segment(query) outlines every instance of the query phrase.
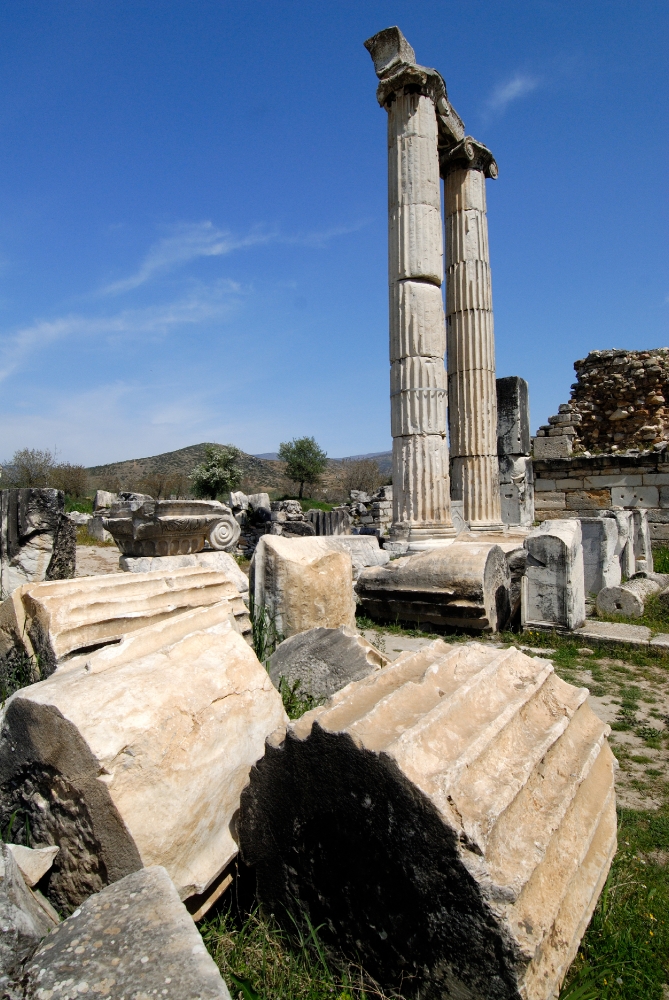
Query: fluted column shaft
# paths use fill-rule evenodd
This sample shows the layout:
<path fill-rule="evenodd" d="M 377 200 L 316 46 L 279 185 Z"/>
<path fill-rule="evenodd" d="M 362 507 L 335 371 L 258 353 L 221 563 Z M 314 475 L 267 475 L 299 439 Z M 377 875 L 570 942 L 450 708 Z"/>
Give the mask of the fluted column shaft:
<path fill-rule="evenodd" d="M 391 394 L 391 430 L 393 438 L 393 534 L 416 540 L 452 536 L 454 532 L 450 512 L 449 456 L 446 434 L 447 406 L 447 386 L 444 359 L 446 340 L 441 288 L 443 277 L 443 249 L 436 113 L 431 97 L 400 89 L 388 105 L 389 225 L 389 283 Z"/>
<path fill-rule="evenodd" d="M 448 172 L 444 181 L 445 220 L 447 247 L 446 305 L 447 323 L 448 397 L 449 404 L 452 489 L 453 499 L 464 500 L 463 516 L 474 530 L 501 527 L 501 511 L 497 449 L 497 417 L 493 315 L 486 207 L 485 175 L 481 169 L 457 165 Z"/>

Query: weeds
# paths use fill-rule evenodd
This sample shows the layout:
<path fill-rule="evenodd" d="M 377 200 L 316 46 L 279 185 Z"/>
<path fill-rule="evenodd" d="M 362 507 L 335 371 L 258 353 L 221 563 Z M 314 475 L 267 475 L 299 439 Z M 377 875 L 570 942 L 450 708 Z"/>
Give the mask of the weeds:
<path fill-rule="evenodd" d="M 201 928 L 204 942 L 228 983 L 233 985 L 232 996 L 246 1000 L 352 1000 L 386 1000 L 385 995 L 360 969 L 351 964 L 335 970 L 329 961 L 317 932 L 306 917 L 304 928 L 296 924 L 291 941 L 271 917 L 266 918 L 255 910 L 240 926 L 228 912 L 214 917 Z"/>
<path fill-rule="evenodd" d="M 35 679 L 39 677 L 39 673 L 36 661 L 26 653 L 24 649 L 15 645 L 0 661 L 0 705 L 3 709 L 7 699 L 16 691 L 33 683 Z"/>
<path fill-rule="evenodd" d="M 275 619 L 264 605 L 257 607 L 252 594 L 249 600 L 249 612 L 252 628 L 252 644 L 257 657 L 265 666 L 267 661 L 284 637 L 277 631 Z"/>
<path fill-rule="evenodd" d="M 289 719 L 294 720 L 300 718 L 305 712 L 309 711 L 323 703 L 322 700 L 318 700 L 306 693 L 303 694 L 299 692 L 301 682 L 298 678 L 292 685 L 282 676 L 279 683 L 279 691 L 282 697 L 283 704 Z"/>

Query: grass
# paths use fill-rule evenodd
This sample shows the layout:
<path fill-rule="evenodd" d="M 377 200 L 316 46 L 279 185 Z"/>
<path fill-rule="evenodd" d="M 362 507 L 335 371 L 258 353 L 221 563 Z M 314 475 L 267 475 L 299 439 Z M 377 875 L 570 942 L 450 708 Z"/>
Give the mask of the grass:
<path fill-rule="evenodd" d="M 232 998 L 246 1000 L 373 1000 L 383 1000 L 384 995 L 360 969 L 352 965 L 334 968 L 325 953 L 316 931 L 307 920 L 304 928 L 295 927 L 294 940 L 290 940 L 271 917 L 267 919 L 255 910 L 241 923 L 228 912 L 214 917 L 201 928 L 204 942 L 230 988 Z"/>
<path fill-rule="evenodd" d="M 93 500 L 90 498 L 77 498 L 66 496 L 65 501 L 65 513 L 78 512 L 92 514 L 93 512 Z"/>
<path fill-rule="evenodd" d="M 117 547 L 115 541 L 100 541 L 89 534 L 85 525 L 79 525 L 76 530 L 77 538 L 77 545 L 81 545 L 103 547 Z"/>
<path fill-rule="evenodd" d="M 663 546 L 653 550 L 653 557 L 654 571 L 658 573 L 669 574 L 669 547 Z"/>

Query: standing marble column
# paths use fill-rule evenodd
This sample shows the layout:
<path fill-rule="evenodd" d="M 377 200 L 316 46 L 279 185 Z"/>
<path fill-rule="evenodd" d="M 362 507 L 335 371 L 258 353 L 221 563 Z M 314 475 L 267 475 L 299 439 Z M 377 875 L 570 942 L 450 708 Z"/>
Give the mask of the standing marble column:
<path fill-rule="evenodd" d="M 497 167 L 489 151 L 468 136 L 442 160 L 447 250 L 447 344 L 452 490 L 452 497 L 464 503 L 463 515 L 472 530 L 498 529 L 502 526 L 497 448 L 497 414 L 494 337 L 485 183 L 486 176 L 497 177 Z"/>
<path fill-rule="evenodd" d="M 447 387 L 444 359 L 446 340 L 441 288 L 443 277 L 443 251 L 437 118 L 434 96 L 445 91 L 438 73 L 415 64 L 415 55 L 398 28 L 387 29 L 365 42 L 381 81 L 376 95 L 388 114 L 389 276 L 391 420 L 393 443 L 393 537 L 408 539 L 412 546 L 455 535 L 450 512 L 449 456 L 446 433 Z"/>

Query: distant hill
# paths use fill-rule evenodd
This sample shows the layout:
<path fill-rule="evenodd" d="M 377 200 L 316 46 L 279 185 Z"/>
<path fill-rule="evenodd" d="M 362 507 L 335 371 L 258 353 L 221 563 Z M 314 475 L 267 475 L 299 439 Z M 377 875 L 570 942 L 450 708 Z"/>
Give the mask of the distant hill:
<path fill-rule="evenodd" d="M 154 456 L 123 461 L 87 468 L 90 490 L 105 489 L 114 492 L 125 490 L 144 492 L 154 496 L 175 494 L 181 496 L 188 492 L 190 475 L 195 467 L 204 460 L 206 447 L 211 444 L 205 442 Z M 243 474 L 241 489 L 245 492 L 267 492 L 275 496 L 295 493 L 295 484 L 284 477 L 284 464 L 275 458 L 276 453 L 266 453 L 256 456 L 241 452 L 241 463 Z M 388 475 L 392 466 L 392 452 L 383 452 L 350 457 L 355 459 L 370 458 L 377 460 L 381 473 Z M 344 459 L 329 459 L 329 465 L 333 471 Z M 330 477 L 326 471 L 323 486 L 327 485 Z"/>

